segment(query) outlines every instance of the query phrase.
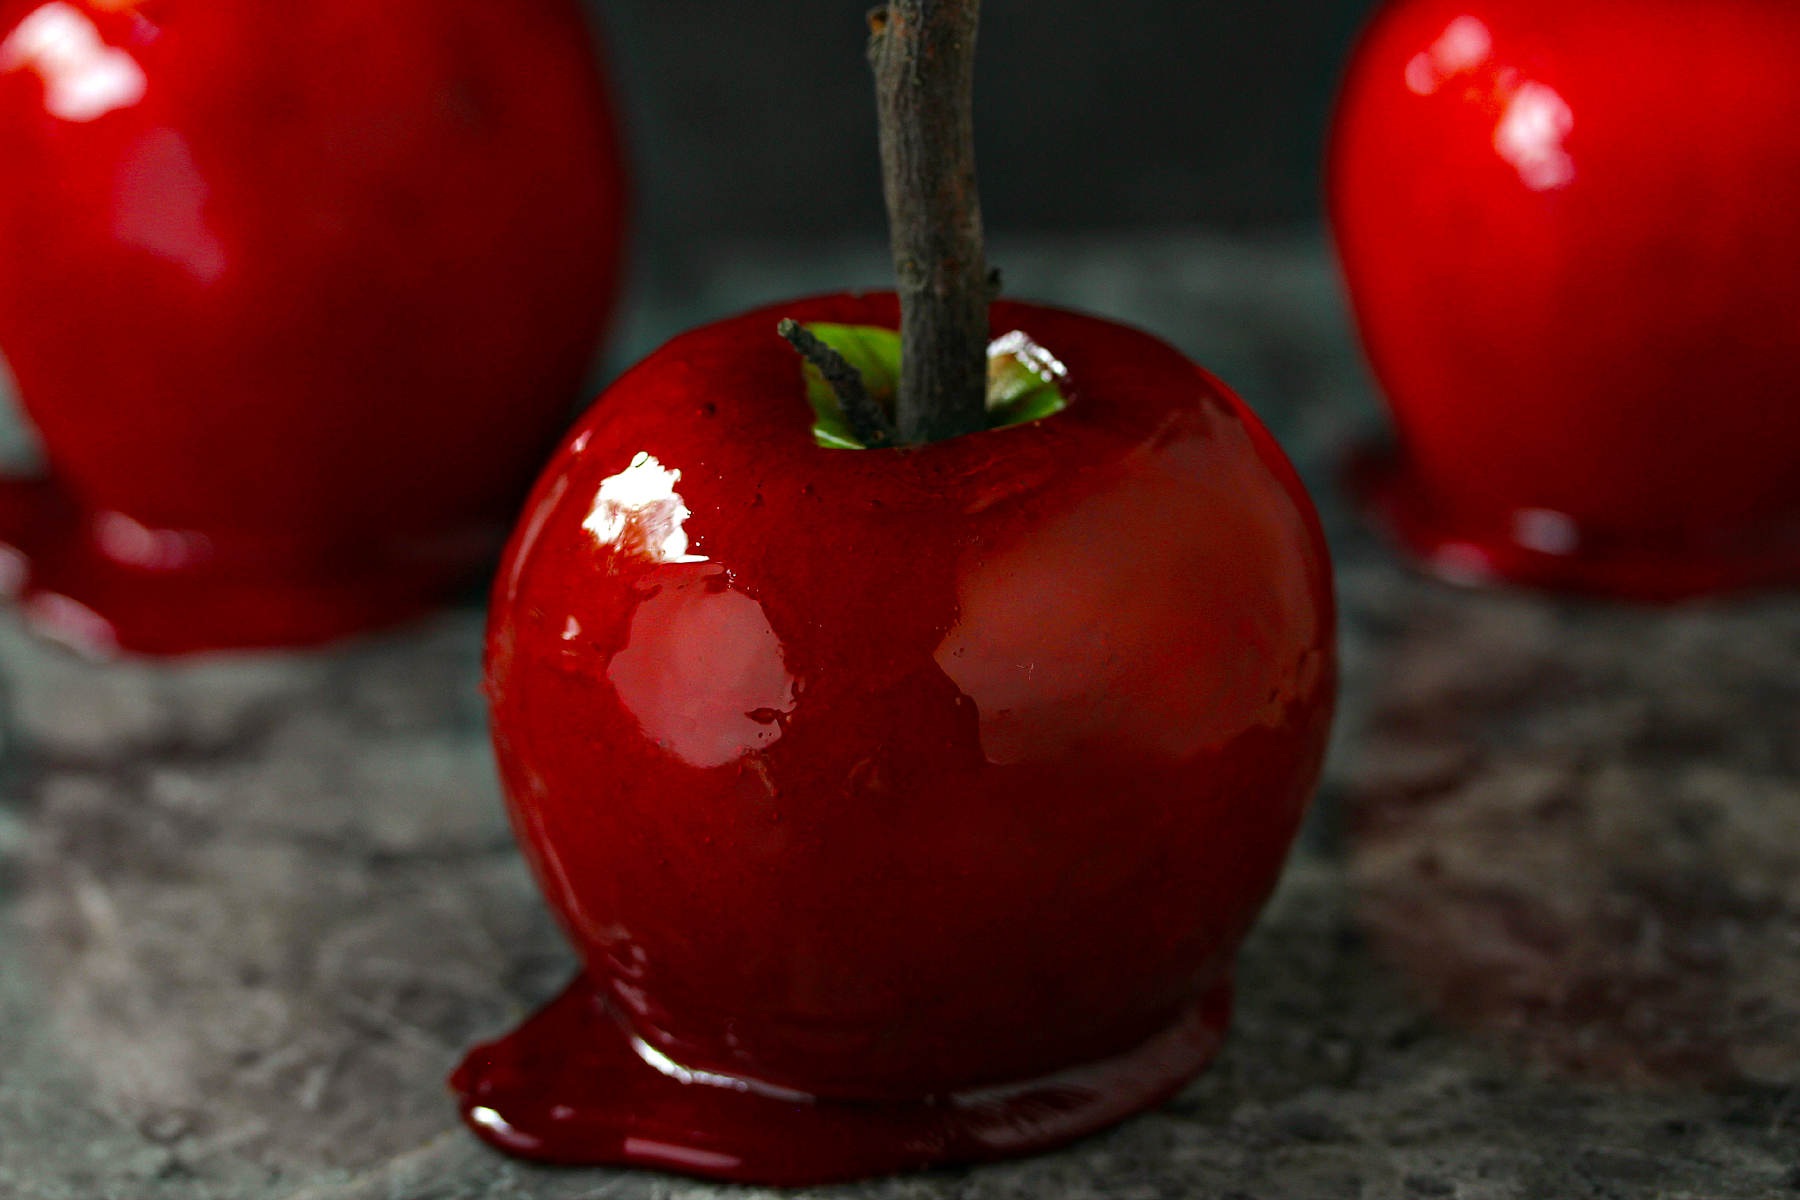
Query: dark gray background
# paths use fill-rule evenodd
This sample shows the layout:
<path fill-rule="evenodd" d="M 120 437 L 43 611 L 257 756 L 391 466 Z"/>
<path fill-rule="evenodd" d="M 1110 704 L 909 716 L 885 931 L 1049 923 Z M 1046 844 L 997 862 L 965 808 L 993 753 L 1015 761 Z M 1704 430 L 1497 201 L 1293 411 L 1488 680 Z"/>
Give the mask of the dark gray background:
<path fill-rule="evenodd" d="M 987 222 L 999 234 L 1175 226 L 1250 227 L 1306 224 L 1319 214 L 1319 163 L 1326 117 L 1344 56 L 1372 4 L 1359 0 L 988 0 L 984 7 L 977 85 L 978 152 Z M 876 235 L 883 229 L 871 87 L 863 55 L 868 0 L 586 0 L 591 14 L 605 31 L 633 149 L 640 235 L 650 247 L 685 241 Z"/>

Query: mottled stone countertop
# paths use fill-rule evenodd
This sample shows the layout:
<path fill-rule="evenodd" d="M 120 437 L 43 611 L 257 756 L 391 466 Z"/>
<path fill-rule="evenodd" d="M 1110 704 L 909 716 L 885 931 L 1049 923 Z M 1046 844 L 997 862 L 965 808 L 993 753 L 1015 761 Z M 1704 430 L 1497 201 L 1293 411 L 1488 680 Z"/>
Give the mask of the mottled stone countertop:
<path fill-rule="evenodd" d="M 1451 590 L 1410 577 L 1346 513 L 1331 484 L 1332 462 L 1374 417 L 1323 248 L 1311 238 L 1241 242 L 1173 235 L 999 244 L 1011 292 L 1105 312 L 1161 332 L 1239 387 L 1282 438 L 1320 498 L 1339 558 L 1346 664 L 1345 708 L 1326 784 L 1281 889 L 1243 953 L 1235 1031 L 1219 1062 L 1172 1104 L 1063 1151 L 1032 1160 L 803 1193 L 902 1200 L 1440 1197 L 1766 1197 L 1800 1193 L 1800 603 L 1783 596 L 1660 611 Z M 0 623 L 6 751 L 0 774 L 0 1196 L 10 1200 L 642 1200 L 770 1195 L 640 1172 L 543 1170 L 498 1157 L 458 1130 L 442 1079 L 464 1045 L 509 1026 L 557 988 L 572 968 L 511 843 L 492 777 L 476 680 L 481 615 L 471 607 L 324 653 L 95 667 Z M 621 353 L 636 354 L 679 327 L 778 295 L 882 278 L 879 249 L 718 246 L 640 289 Z"/>

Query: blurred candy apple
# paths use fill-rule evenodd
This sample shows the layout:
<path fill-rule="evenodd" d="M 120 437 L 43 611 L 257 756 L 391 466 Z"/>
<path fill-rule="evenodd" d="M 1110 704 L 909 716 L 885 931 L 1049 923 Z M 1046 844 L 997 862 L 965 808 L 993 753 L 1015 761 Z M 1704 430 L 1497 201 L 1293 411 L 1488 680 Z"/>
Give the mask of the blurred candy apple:
<path fill-rule="evenodd" d="M 1757 0 L 1396 0 L 1374 20 L 1352 62 L 1337 117 L 1330 172 L 1331 217 L 1357 319 L 1398 428 L 1398 450 L 1359 469 L 1369 499 L 1405 544 L 1440 574 L 1467 581 L 1501 579 L 1654 600 L 1800 578 L 1800 223 L 1800 8 Z"/>
<path fill-rule="evenodd" d="M 492 552 L 566 416 L 611 303 L 620 244 L 621 173 L 610 112 L 584 25 L 565 0 L 322 0 L 295 6 L 259 0 L 0 0 L 0 341 L 51 466 L 51 479 L 0 490 L 0 537 L 28 561 L 28 613 L 50 632 L 90 648 L 161 652 L 316 641 L 413 614 L 465 580 Z"/>
<path fill-rule="evenodd" d="M 515 829 L 586 970 L 560 998 L 502 1041 L 474 1049 L 453 1079 L 467 1121 L 496 1146 L 550 1162 L 634 1164 L 765 1183 L 804 1184 L 1045 1149 L 1167 1098 L 1212 1057 L 1224 1032 L 1234 951 L 1272 886 L 1319 772 L 1334 696 L 1333 604 L 1326 552 L 1311 504 L 1274 442 L 1225 386 L 1152 337 L 1093 317 L 990 299 L 966 139 L 926 171 L 886 138 L 890 173 L 944 184 L 933 201 L 901 186 L 893 222 L 904 294 L 799 300 L 683 334 L 619 380 L 585 416 L 538 482 L 496 581 L 486 664 L 494 737 Z M 880 79 L 955 70 L 973 46 L 973 4 L 911 1 L 876 18 Z M 974 367 L 974 413 L 920 404 L 913 387 L 952 395 Z M 978 327 L 916 330 L 972 297 Z M 899 102 L 883 91 L 884 134 Z"/>

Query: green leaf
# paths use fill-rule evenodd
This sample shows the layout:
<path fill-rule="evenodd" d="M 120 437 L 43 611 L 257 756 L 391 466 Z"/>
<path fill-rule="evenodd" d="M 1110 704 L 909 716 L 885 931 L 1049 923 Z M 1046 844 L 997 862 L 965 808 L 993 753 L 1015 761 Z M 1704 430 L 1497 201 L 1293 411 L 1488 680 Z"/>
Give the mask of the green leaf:
<path fill-rule="evenodd" d="M 865 387 L 873 398 L 892 416 L 900 371 L 901 340 L 898 332 L 879 327 L 818 323 L 805 326 L 810 332 L 838 352 L 861 373 Z M 814 437 L 822 447 L 834 449 L 865 449 L 854 436 L 842 414 L 836 394 L 813 364 L 804 365 L 808 399 L 817 418 L 813 427 Z"/>
<path fill-rule="evenodd" d="M 1064 409 L 1068 402 L 1059 385 L 1067 371 L 1051 354 L 1018 330 L 995 340 L 990 346 L 987 403 L 990 429 L 1040 420 Z M 872 398 L 892 416 L 901 368 L 901 340 L 898 332 L 881 327 L 818 323 L 805 326 L 811 333 L 836 350 L 859 371 Z M 844 420 L 836 395 L 814 365 L 804 364 L 808 400 L 815 413 L 814 436 L 820 446 L 832 449 L 863 449 Z"/>

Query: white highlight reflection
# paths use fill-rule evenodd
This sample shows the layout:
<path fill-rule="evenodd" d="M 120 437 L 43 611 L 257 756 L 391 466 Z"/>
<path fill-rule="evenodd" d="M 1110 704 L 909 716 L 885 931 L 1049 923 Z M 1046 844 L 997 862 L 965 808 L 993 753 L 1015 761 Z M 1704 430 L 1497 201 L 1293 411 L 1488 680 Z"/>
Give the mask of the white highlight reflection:
<path fill-rule="evenodd" d="M 633 614 L 626 646 L 612 657 L 606 673 L 624 707 L 634 716 L 647 737 L 683 761 L 701 768 L 718 767 L 772 746 L 784 735 L 780 718 L 796 708 L 795 679 L 786 671 L 782 646 L 760 602 L 731 588 L 722 567 L 666 566 L 649 572 L 642 583 L 649 593 Z"/>
<path fill-rule="evenodd" d="M 811 1094 L 745 1078 L 683 1067 L 638 1036 L 634 1035 L 630 1038 L 630 1045 L 642 1060 L 660 1073 L 685 1085 L 697 1084 L 724 1088 L 741 1093 L 755 1094 L 792 1103 L 812 1103 L 816 1099 Z"/>
<path fill-rule="evenodd" d="M 688 555 L 688 538 L 682 525 L 691 513 L 673 487 L 681 479 L 681 471 L 665 469 L 657 459 L 645 452 L 638 453 L 625 470 L 604 480 L 583 527 L 592 533 L 598 543 L 643 555 L 658 563 L 707 562 L 705 556 Z"/>
<path fill-rule="evenodd" d="M 478 1106 L 471 1109 L 469 1115 L 471 1121 L 503 1136 L 514 1136 L 516 1131 L 497 1111 L 485 1106 Z"/>
<path fill-rule="evenodd" d="M 107 618 L 73 598 L 54 592 L 40 592 L 28 599 L 23 610 L 27 625 L 40 636 L 63 645 L 89 661 L 105 661 L 118 657 L 119 645 L 116 630 Z"/>
<path fill-rule="evenodd" d="M 203 534 L 190 531 L 149 528 L 124 513 L 104 510 L 93 517 L 92 530 L 96 545 L 106 557 L 123 564 L 149 570 L 173 570 L 191 566 L 211 556 L 211 541 Z"/>
<path fill-rule="evenodd" d="M 622 1147 L 624 1153 L 632 1159 L 664 1162 L 680 1168 L 699 1170 L 730 1170 L 741 1166 L 743 1160 L 735 1155 L 636 1137 L 625 1137 Z"/>
<path fill-rule="evenodd" d="M 227 268 L 226 247 L 205 223 L 203 212 L 210 190 L 184 138 L 171 128 L 155 128 L 142 135 L 124 156 L 115 179 L 111 228 L 121 243 L 144 249 L 180 266 L 201 284 L 215 283 Z"/>
<path fill-rule="evenodd" d="M 1476 17 L 1465 15 L 1453 20 L 1434 44 L 1411 59 L 1405 71 L 1405 80 L 1410 90 L 1419 95 L 1431 95 L 1449 78 L 1473 70 L 1486 62 L 1492 53 L 1492 36 L 1486 25 Z"/>
<path fill-rule="evenodd" d="M 1045 348 L 1038 344 L 1022 331 L 1015 330 L 991 341 L 987 351 L 991 366 L 995 360 L 1011 357 L 1023 364 L 1043 379 L 1060 381 L 1066 378 L 1068 373 L 1066 366 Z"/>
<path fill-rule="evenodd" d="M 1494 145 L 1501 158 L 1516 168 L 1526 186 L 1535 191 L 1545 191 L 1566 185 L 1574 179 L 1575 163 L 1563 145 L 1573 126 L 1573 112 L 1553 87 L 1528 80 L 1511 97 L 1494 134 Z"/>
<path fill-rule="evenodd" d="M 1579 527 L 1572 518 L 1561 512 L 1540 508 L 1525 508 L 1514 511 L 1512 520 L 1514 541 L 1520 546 L 1546 554 L 1560 556 L 1572 554 L 1580 545 Z"/>
<path fill-rule="evenodd" d="M 1411 57 L 1403 73 L 1407 88 L 1419 96 L 1432 96 L 1453 80 L 1463 77 L 1462 98 L 1492 111 L 1496 106 L 1501 111 L 1493 135 L 1493 148 L 1503 160 L 1516 169 L 1527 189 L 1543 192 L 1568 185 L 1576 177 L 1575 161 L 1564 146 L 1575 120 L 1571 107 L 1555 89 L 1541 82 L 1525 79 L 1517 68 L 1495 60 L 1494 38 L 1488 26 L 1474 16 L 1462 15 L 1451 21 L 1433 45 Z"/>
<path fill-rule="evenodd" d="M 57 118 L 74 122 L 88 122 L 114 110 L 136 104 L 144 95 L 148 83 L 144 71 L 127 52 L 105 44 L 91 21 L 71 5 L 54 0 L 26 16 L 0 46 L 0 72 L 30 66 L 45 83 L 44 109 Z"/>

